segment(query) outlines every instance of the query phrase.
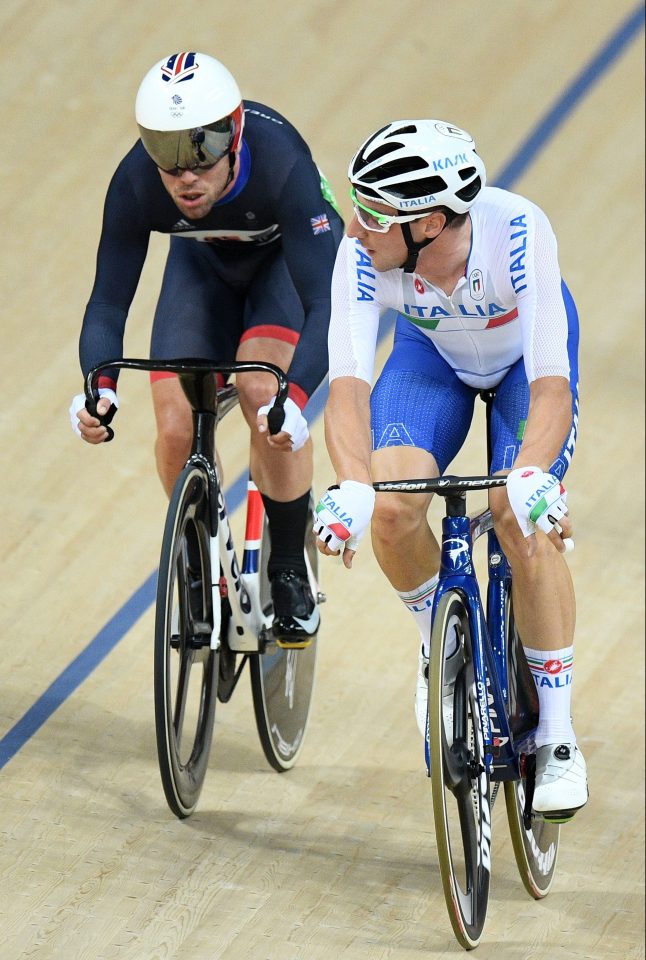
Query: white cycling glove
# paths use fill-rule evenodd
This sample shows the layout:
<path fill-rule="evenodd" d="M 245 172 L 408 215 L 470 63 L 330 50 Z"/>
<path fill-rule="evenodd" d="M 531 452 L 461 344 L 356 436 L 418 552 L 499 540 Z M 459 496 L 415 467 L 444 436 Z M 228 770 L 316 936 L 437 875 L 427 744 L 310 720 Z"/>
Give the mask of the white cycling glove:
<path fill-rule="evenodd" d="M 561 518 L 567 513 L 567 494 L 559 479 L 552 474 L 543 472 L 539 467 L 528 466 L 515 469 L 507 476 L 507 492 L 510 503 L 524 536 L 528 537 L 535 533 L 536 526 L 546 533 L 559 526 Z"/>
<path fill-rule="evenodd" d="M 292 439 L 292 453 L 303 447 L 309 436 L 309 431 L 307 422 L 298 406 L 292 399 L 288 397 L 285 402 L 284 407 L 285 416 L 281 431 L 289 433 Z M 257 416 L 266 416 L 275 403 L 275 397 L 269 403 L 258 408 Z"/>
<path fill-rule="evenodd" d="M 339 487 L 333 485 L 324 493 L 316 507 L 316 513 L 313 530 L 318 537 L 333 553 L 346 547 L 352 550 L 356 549 L 370 522 L 374 508 L 375 492 L 371 485 L 346 479 Z"/>
<path fill-rule="evenodd" d="M 70 421 L 73 429 L 77 436 L 81 437 L 81 433 L 79 427 L 78 413 L 85 408 L 86 397 L 84 393 L 75 396 L 72 401 L 69 410 Z M 100 398 L 106 397 L 114 407 L 118 409 L 119 405 L 119 401 L 114 390 L 107 388 L 99 388 L 98 392 Z"/>

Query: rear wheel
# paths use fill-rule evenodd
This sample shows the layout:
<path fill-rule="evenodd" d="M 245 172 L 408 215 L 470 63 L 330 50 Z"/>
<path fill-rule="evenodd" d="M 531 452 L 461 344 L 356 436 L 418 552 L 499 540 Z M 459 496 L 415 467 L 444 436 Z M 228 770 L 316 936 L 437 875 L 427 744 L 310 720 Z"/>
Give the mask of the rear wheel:
<path fill-rule="evenodd" d="M 309 717 L 314 685 L 318 641 L 316 636 L 307 648 L 287 650 L 279 647 L 270 633 L 266 633 L 264 651 L 249 658 L 253 700 L 257 727 L 264 754 L 272 767 L 279 772 L 284 772 L 294 765 L 301 751 Z M 260 578 L 260 600 L 264 614 L 271 620 L 272 612 L 271 592 L 267 569 L 270 547 L 269 527 L 265 516 L 259 562 Z M 307 533 L 305 551 L 313 596 L 318 603 L 318 555 L 312 530 Z"/>
<path fill-rule="evenodd" d="M 558 824 L 548 822 L 533 816 L 528 829 L 524 817 L 527 786 L 527 779 L 505 782 L 505 802 L 515 858 L 522 881 L 528 893 L 535 899 L 543 898 L 550 890 L 554 877 L 560 837 L 560 828 Z M 515 736 L 521 735 L 528 726 L 535 727 L 538 716 L 538 698 L 516 627 L 510 598 L 508 603 L 507 618 L 508 639 L 507 646 L 509 688 L 509 713 L 512 730 Z"/>
<path fill-rule="evenodd" d="M 209 533 L 208 526 L 208 479 L 200 465 L 188 464 L 178 478 L 169 505 L 162 544 L 157 591 L 154 660 L 154 691 L 157 749 L 163 789 L 170 809 L 180 818 L 188 817 L 196 807 L 206 773 L 213 734 L 218 676 L 218 653 L 210 648 L 213 619 Z"/>
<path fill-rule="evenodd" d="M 429 719 L 432 791 L 435 829 L 439 863 L 446 904 L 455 935 L 463 947 L 470 950 L 478 945 L 486 917 L 491 867 L 491 818 L 489 777 L 484 766 L 483 736 L 475 684 L 471 633 L 467 610 L 460 594 L 449 590 L 440 600 L 433 621 L 429 670 Z M 458 648 L 447 665 L 445 651 L 455 645 L 457 639 Z"/>

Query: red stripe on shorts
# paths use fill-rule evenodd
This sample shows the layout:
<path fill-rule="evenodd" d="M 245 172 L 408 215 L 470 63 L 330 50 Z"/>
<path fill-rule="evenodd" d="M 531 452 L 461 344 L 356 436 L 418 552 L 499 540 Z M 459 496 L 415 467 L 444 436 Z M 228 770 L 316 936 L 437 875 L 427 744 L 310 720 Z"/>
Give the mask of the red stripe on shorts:
<path fill-rule="evenodd" d="M 290 383 L 288 389 L 288 396 L 294 401 L 301 411 L 303 410 L 308 400 L 308 396 L 299 386 L 294 383 Z"/>
<path fill-rule="evenodd" d="M 176 378 L 177 374 L 167 371 L 150 371 L 150 382 L 153 383 L 160 381 L 160 380 Z M 217 373 L 216 376 L 216 383 L 218 390 L 225 386 L 226 381 L 224 375 Z"/>
<path fill-rule="evenodd" d="M 240 343 L 256 338 L 261 337 L 274 339 L 288 343 L 294 346 L 298 343 L 300 336 L 299 332 L 277 325 L 258 325 L 244 332 L 240 340 Z"/>

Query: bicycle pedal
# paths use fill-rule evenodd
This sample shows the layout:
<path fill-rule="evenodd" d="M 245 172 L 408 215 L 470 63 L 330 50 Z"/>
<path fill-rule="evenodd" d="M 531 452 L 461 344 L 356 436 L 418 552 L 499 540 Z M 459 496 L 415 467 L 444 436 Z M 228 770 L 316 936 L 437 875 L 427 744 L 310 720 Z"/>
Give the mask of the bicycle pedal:
<path fill-rule="evenodd" d="M 543 814 L 534 812 L 534 817 L 542 820 L 547 823 L 558 825 L 561 825 L 570 822 L 574 817 L 577 811 L 565 811 Z"/>
<path fill-rule="evenodd" d="M 302 639 L 290 641 L 283 640 L 282 638 L 276 637 L 275 642 L 278 647 L 285 650 L 301 650 L 309 648 L 316 637 L 310 637 Z"/>
<path fill-rule="evenodd" d="M 187 637 L 187 644 L 190 648 L 198 650 L 210 646 L 212 631 L 212 627 L 208 622 L 202 621 L 195 621 L 190 626 L 190 631 Z M 179 644 L 179 636 L 177 639 Z"/>

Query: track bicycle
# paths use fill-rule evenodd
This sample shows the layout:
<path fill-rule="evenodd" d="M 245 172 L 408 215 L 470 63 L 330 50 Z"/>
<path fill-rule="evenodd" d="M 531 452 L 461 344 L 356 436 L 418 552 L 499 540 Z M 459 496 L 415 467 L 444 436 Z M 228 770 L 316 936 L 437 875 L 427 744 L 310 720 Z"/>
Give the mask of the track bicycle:
<path fill-rule="evenodd" d="M 511 569 L 494 533 L 492 515 L 488 509 L 471 518 L 466 512 L 466 493 L 506 485 L 506 476 L 464 477 L 445 476 L 440 478 L 373 483 L 377 492 L 432 493 L 445 497 L 446 509 L 442 524 L 441 563 L 434 605 L 430 647 L 428 709 L 425 746 L 427 772 L 431 779 L 435 830 L 440 871 L 446 904 L 455 936 L 465 949 L 473 949 L 480 941 L 487 913 L 491 871 L 492 811 L 499 787 L 503 782 L 507 815 L 517 867 L 526 890 L 535 900 L 546 896 L 552 885 L 559 846 L 560 824 L 541 817 L 532 810 L 536 748 L 533 738 L 538 722 L 538 697 L 514 620 L 511 592 Z M 487 533 L 488 577 L 485 614 L 472 554 L 475 540 Z M 451 657 L 445 655 L 457 641 L 457 649 Z"/>
<path fill-rule="evenodd" d="M 176 482 L 169 503 L 163 536 L 157 584 L 154 653 L 154 696 L 157 751 L 162 784 L 169 807 L 178 818 L 186 818 L 195 810 L 206 774 L 213 737 L 216 703 L 229 701 L 248 661 L 256 725 L 265 758 L 276 771 L 283 772 L 294 766 L 302 747 L 312 700 L 318 644 L 315 639 L 305 649 L 285 649 L 278 646 L 271 632 L 273 613 L 267 566 L 270 549 L 270 536 L 261 496 L 249 477 L 243 557 L 239 566 L 222 488 L 215 442 L 217 424 L 239 403 L 237 389 L 234 384 L 217 385 L 216 375 L 268 372 L 276 377 L 279 392 L 268 418 L 270 433 L 277 433 L 282 425 L 288 382 L 283 372 L 273 364 L 260 362 L 213 363 L 191 359 L 164 361 L 122 359 L 101 364 L 88 373 L 85 383 L 86 407 L 95 416 L 99 397 L 95 385 L 102 370 L 127 369 L 176 373 L 192 408 L 193 434 L 191 453 Z M 325 600 L 317 584 L 318 556 L 311 530 L 307 532 L 305 558 L 313 596 L 318 604 Z M 101 419 L 113 436 L 109 415 Z"/>

